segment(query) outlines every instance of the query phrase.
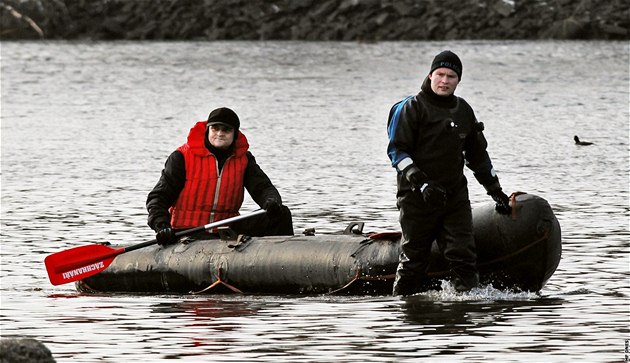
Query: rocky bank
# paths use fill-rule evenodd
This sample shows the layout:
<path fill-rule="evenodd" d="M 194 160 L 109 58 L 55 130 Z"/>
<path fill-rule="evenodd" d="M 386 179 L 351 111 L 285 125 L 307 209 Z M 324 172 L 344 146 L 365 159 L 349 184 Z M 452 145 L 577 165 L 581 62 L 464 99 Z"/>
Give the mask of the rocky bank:
<path fill-rule="evenodd" d="M 1 39 L 8 40 L 14 39 L 167 40 L 313 40 L 338 41 L 426 40 L 483 39 L 630 39 L 630 6 L 627 0 L 372 0 L 344 0 L 340 1 L 292 0 L 263 1 L 259 0 L 137 0 L 0 0 Z"/>

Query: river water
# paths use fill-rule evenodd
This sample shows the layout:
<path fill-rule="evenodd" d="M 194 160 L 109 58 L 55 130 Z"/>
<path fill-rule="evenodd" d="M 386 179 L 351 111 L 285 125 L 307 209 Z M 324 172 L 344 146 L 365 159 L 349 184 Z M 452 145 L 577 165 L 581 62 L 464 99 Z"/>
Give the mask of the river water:
<path fill-rule="evenodd" d="M 623 362 L 630 334 L 629 199 L 629 66 L 627 42 L 489 41 L 363 43 L 289 42 L 3 42 L 1 46 L 1 202 L 1 337 L 34 337 L 49 347 L 58 362 L 151 362 L 163 360 L 237 362 Z M 72 284 L 51 286 L 42 260 L 50 253 L 95 242 L 138 244 L 154 237 L 146 223 L 145 196 L 157 181 L 166 156 L 184 141 L 190 127 L 216 107 L 229 106 L 239 114 L 252 151 L 293 212 L 296 233 L 311 227 L 322 233 L 342 231 L 350 221 L 364 221 L 368 231 L 399 231 L 395 201 L 395 173 L 386 157 L 386 121 L 390 105 L 417 91 L 433 56 L 447 47 L 460 55 L 465 66 L 458 94 L 467 99 L 486 128 L 489 150 L 505 190 L 533 193 L 550 201 L 562 228 L 563 257 L 555 274 L 539 294 L 496 290 L 489 286 L 470 294 L 430 293 L 403 299 L 392 297 L 185 295 L 144 296 L 79 294 Z M 468 173 L 473 206 L 490 200 Z M 574 145 L 573 134 L 595 143 L 587 148 Z M 250 199 L 246 199 L 244 212 L 257 208 Z"/>

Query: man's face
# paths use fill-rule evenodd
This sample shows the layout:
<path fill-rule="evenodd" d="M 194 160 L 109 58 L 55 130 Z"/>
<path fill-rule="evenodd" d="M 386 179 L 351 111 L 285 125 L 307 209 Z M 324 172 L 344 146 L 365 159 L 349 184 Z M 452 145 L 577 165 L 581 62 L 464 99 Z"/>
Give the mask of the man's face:
<path fill-rule="evenodd" d="M 444 68 L 437 68 L 428 76 L 431 81 L 431 88 L 433 92 L 440 96 L 448 96 L 452 95 L 455 91 L 459 82 L 459 77 L 458 79 L 457 73 L 449 68 L 442 67 Z"/>
<path fill-rule="evenodd" d="M 208 127 L 208 139 L 211 145 L 219 149 L 228 149 L 234 140 L 234 129 L 230 127 L 223 125 L 219 124 L 215 124 Z"/>

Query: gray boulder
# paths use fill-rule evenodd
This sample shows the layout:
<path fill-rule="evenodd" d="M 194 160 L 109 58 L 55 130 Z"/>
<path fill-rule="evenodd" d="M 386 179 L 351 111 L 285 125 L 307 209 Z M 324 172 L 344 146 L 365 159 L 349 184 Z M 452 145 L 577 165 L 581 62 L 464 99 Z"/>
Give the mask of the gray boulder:
<path fill-rule="evenodd" d="M 32 338 L 8 338 L 0 340 L 0 363 L 55 363 L 55 361 L 50 350 L 42 343 Z"/>

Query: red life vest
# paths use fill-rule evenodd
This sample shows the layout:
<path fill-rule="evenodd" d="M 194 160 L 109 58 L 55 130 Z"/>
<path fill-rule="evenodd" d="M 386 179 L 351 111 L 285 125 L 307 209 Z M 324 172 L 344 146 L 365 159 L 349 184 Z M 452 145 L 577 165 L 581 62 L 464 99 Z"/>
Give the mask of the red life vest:
<path fill-rule="evenodd" d="M 199 121 L 191 129 L 186 143 L 177 149 L 183 154 L 185 160 L 186 180 L 185 185 L 174 206 L 170 208 L 171 218 L 171 225 L 176 229 L 186 229 L 196 227 L 238 215 L 241 206 L 244 200 L 244 175 L 248 162 L 246 154 L 249 145 L 245 135 L 239 132 L 236 141 L 234 152 L 225 162 L 220 174 L 216 157 L 205 147 L 206 129 L 206 121 Z"/>

